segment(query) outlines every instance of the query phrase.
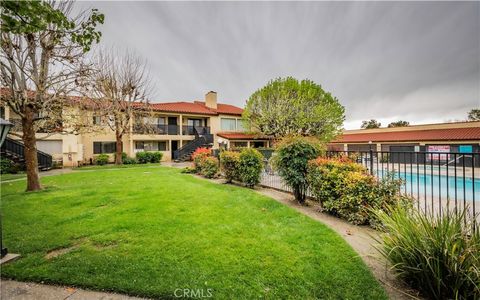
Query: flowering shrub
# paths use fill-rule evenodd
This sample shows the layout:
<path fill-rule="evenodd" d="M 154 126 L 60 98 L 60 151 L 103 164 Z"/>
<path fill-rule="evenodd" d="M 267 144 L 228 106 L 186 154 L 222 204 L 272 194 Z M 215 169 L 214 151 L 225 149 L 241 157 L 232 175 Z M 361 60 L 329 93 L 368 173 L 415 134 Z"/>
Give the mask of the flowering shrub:
<path fill-rule="evenodd" d="M 260 175 L 263 168 L 263 157 L 261 153 L 255 149 L 251 148 L 246 148 L 241 151 L 239 158 L 239 176 L 242 182 L 248 187 L 254 188 L 253 187 L 260 182 Z"/>
<path fill-rule="evenodd" d="M 192 159 L 193 161 L 194 167 L 197 173 L 202 173 L 202 168 L 203 160 L 208 157 L 212 155 L 211 149 L 202 147 L 198 148 L 197 148 L 192 155 Z"/>
<path fill-rule="evenodd" d="M 230 151 L 222 151 L 220 154 L 221 169 L 228 183 L 230 183 L 234 180 L 240 180 L 239 175 L 239 167 L 240 155 L 238 152 Z"/>
<path fill-rule="evenodd" d="M 411 206 L 412 199 L 400 193 L 400 188 L 402 183 L 400 179 L 396 179 L 393 175 L 387 175 L 382 180 L 378 180 L 374 177 L 368 174 L 366 169 L 362 166 L 345 157 L 337 158 L 318 158 L 309 162 L 308 168 L 307 179 L 311 190 L 314 196 L 322 205 L 325 211 L 345 219 L 354 224 L 369 224 L 375 227 L 379 226 L 374 210 L 385 210 L 388 205 L 397 204 L 404 206 Z"/>

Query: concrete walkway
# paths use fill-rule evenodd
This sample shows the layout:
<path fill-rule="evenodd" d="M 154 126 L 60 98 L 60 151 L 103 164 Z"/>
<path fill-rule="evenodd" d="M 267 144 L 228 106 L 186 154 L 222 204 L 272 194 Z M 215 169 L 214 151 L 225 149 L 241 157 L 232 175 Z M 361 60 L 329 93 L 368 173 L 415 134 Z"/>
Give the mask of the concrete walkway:
<path fill-rule="evenodd" d="M 2 280 L 0 282 L 0 299 L 5 300 L 82 300 L 86 299 L 93 300 L 139 300 L 144 298 L 137 298 L 113 293 L 97 292 L 69 287 L 56 286 L 33 283 L 27 283 L 8 280 Z"/>

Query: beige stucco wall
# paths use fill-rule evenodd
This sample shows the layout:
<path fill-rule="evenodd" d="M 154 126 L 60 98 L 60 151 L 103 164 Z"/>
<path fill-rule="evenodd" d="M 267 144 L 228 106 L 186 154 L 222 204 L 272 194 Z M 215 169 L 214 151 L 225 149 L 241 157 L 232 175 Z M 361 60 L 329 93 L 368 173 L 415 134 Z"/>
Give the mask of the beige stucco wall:
<path fill-rule="evenodd" d="M 74 167 L 83 164 L 90 164 L 90 158 L 93 162 L 97 155 L 93 153 L 93 142 L 115 142 L 115 134 L 107 124 L 100 126 L 93 126 L 93 111 L 81 111 L 70 108 L 64 113 L 70 118 L 81 117 L 84 122 L 91 122 L 93 127 L 82 131 L 77 134 L 43 134 L 37 133 L 37 138 L 43 140 L 62 141 L 62 153 L 50 153 L 54 158 L 63 160 L 63 166 L 68 167 Z M 182 126 L 187 126 L 189 118 L 201 119 L 204 120 L 204 126 L 210 126 L 210 131 L 214 136 L 213 148 L 217 149 L 219 146 L 217 133 L 222 131 L 220 120 L 222 118 L 231 118 L 240 119 L 240 116 L 230 115 L 218 115 L 220 116 L 211 115 L 170 113 L 156 113 L 154 117 L 177 117 L 177 123 L 180 127 L 179 134 L 175 135 L 139 134 L 126 134 L 123 138 L 123 150 L 129 157 L 135 157 L 135 141 L 166 141 L 168 144 L 168 151 L 163 151 L 163 156 L 162 161 L 171 161 L 171 157 L 172 141 L 178 141 L 179 148 L 195 138 L 193 135 L 182 135 Z M 7 106 L 5 110 L 5 115 L 7 119 L 13 117 Z M 109 154 L 111 162 L 114 160 L 114 154 Z M 64 126 L 68 126 L 67 122 L 64 122 Z"/>

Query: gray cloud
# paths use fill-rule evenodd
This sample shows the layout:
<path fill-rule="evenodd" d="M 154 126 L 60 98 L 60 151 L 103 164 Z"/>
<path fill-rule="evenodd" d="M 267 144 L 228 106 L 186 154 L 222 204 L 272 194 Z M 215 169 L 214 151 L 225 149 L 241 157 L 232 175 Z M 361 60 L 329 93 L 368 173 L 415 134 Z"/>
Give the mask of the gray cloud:
<path fill-rule="evenodd" d="M 101 45 L 131 48 L 148 60 L 156 86 L 154 101 L 191 100 L 200 99 L 207 90 L 217 90 L 221 101 L 243 106 L 249 95 L 272 78 L 291 75 L 295 77 L 312 79 L 337 96 L 347 111 L 346 128 L 358 127 L 362 119 L 377 118 L 385 123 L 397 119 L 405 119 L 414 123 L 433 122 L 465 118 L 467 110 L 480 105 L 480 3 L 412 2 L 242 2 L 79 2 L 78 7 L 96 7 L 106 15 L 106 23 L 102 27 L 103 37 Z"/>

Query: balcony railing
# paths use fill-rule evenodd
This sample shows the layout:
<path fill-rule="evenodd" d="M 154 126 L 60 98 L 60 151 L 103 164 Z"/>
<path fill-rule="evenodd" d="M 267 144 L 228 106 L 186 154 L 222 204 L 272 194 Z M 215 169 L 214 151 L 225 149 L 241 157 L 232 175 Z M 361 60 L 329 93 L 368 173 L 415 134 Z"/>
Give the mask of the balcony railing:
<path fill-rule="evenodd" d="M 203 135 L 210 134 L 210 127 L 206 126 L 183 126 L 182 129 L 182 134 L 185 135 L 196 135 L 196 133 L 200 135 Z"/>
<path fill-rule="evenodd" d="M 177 125 L 154 124 L 153 124 L 151 125 L 135 125 L 133 129 L 134 133 L 139 134 L 149 134 L 168 135 L 178 135 L 179 133 L 179 126 Z"/>

